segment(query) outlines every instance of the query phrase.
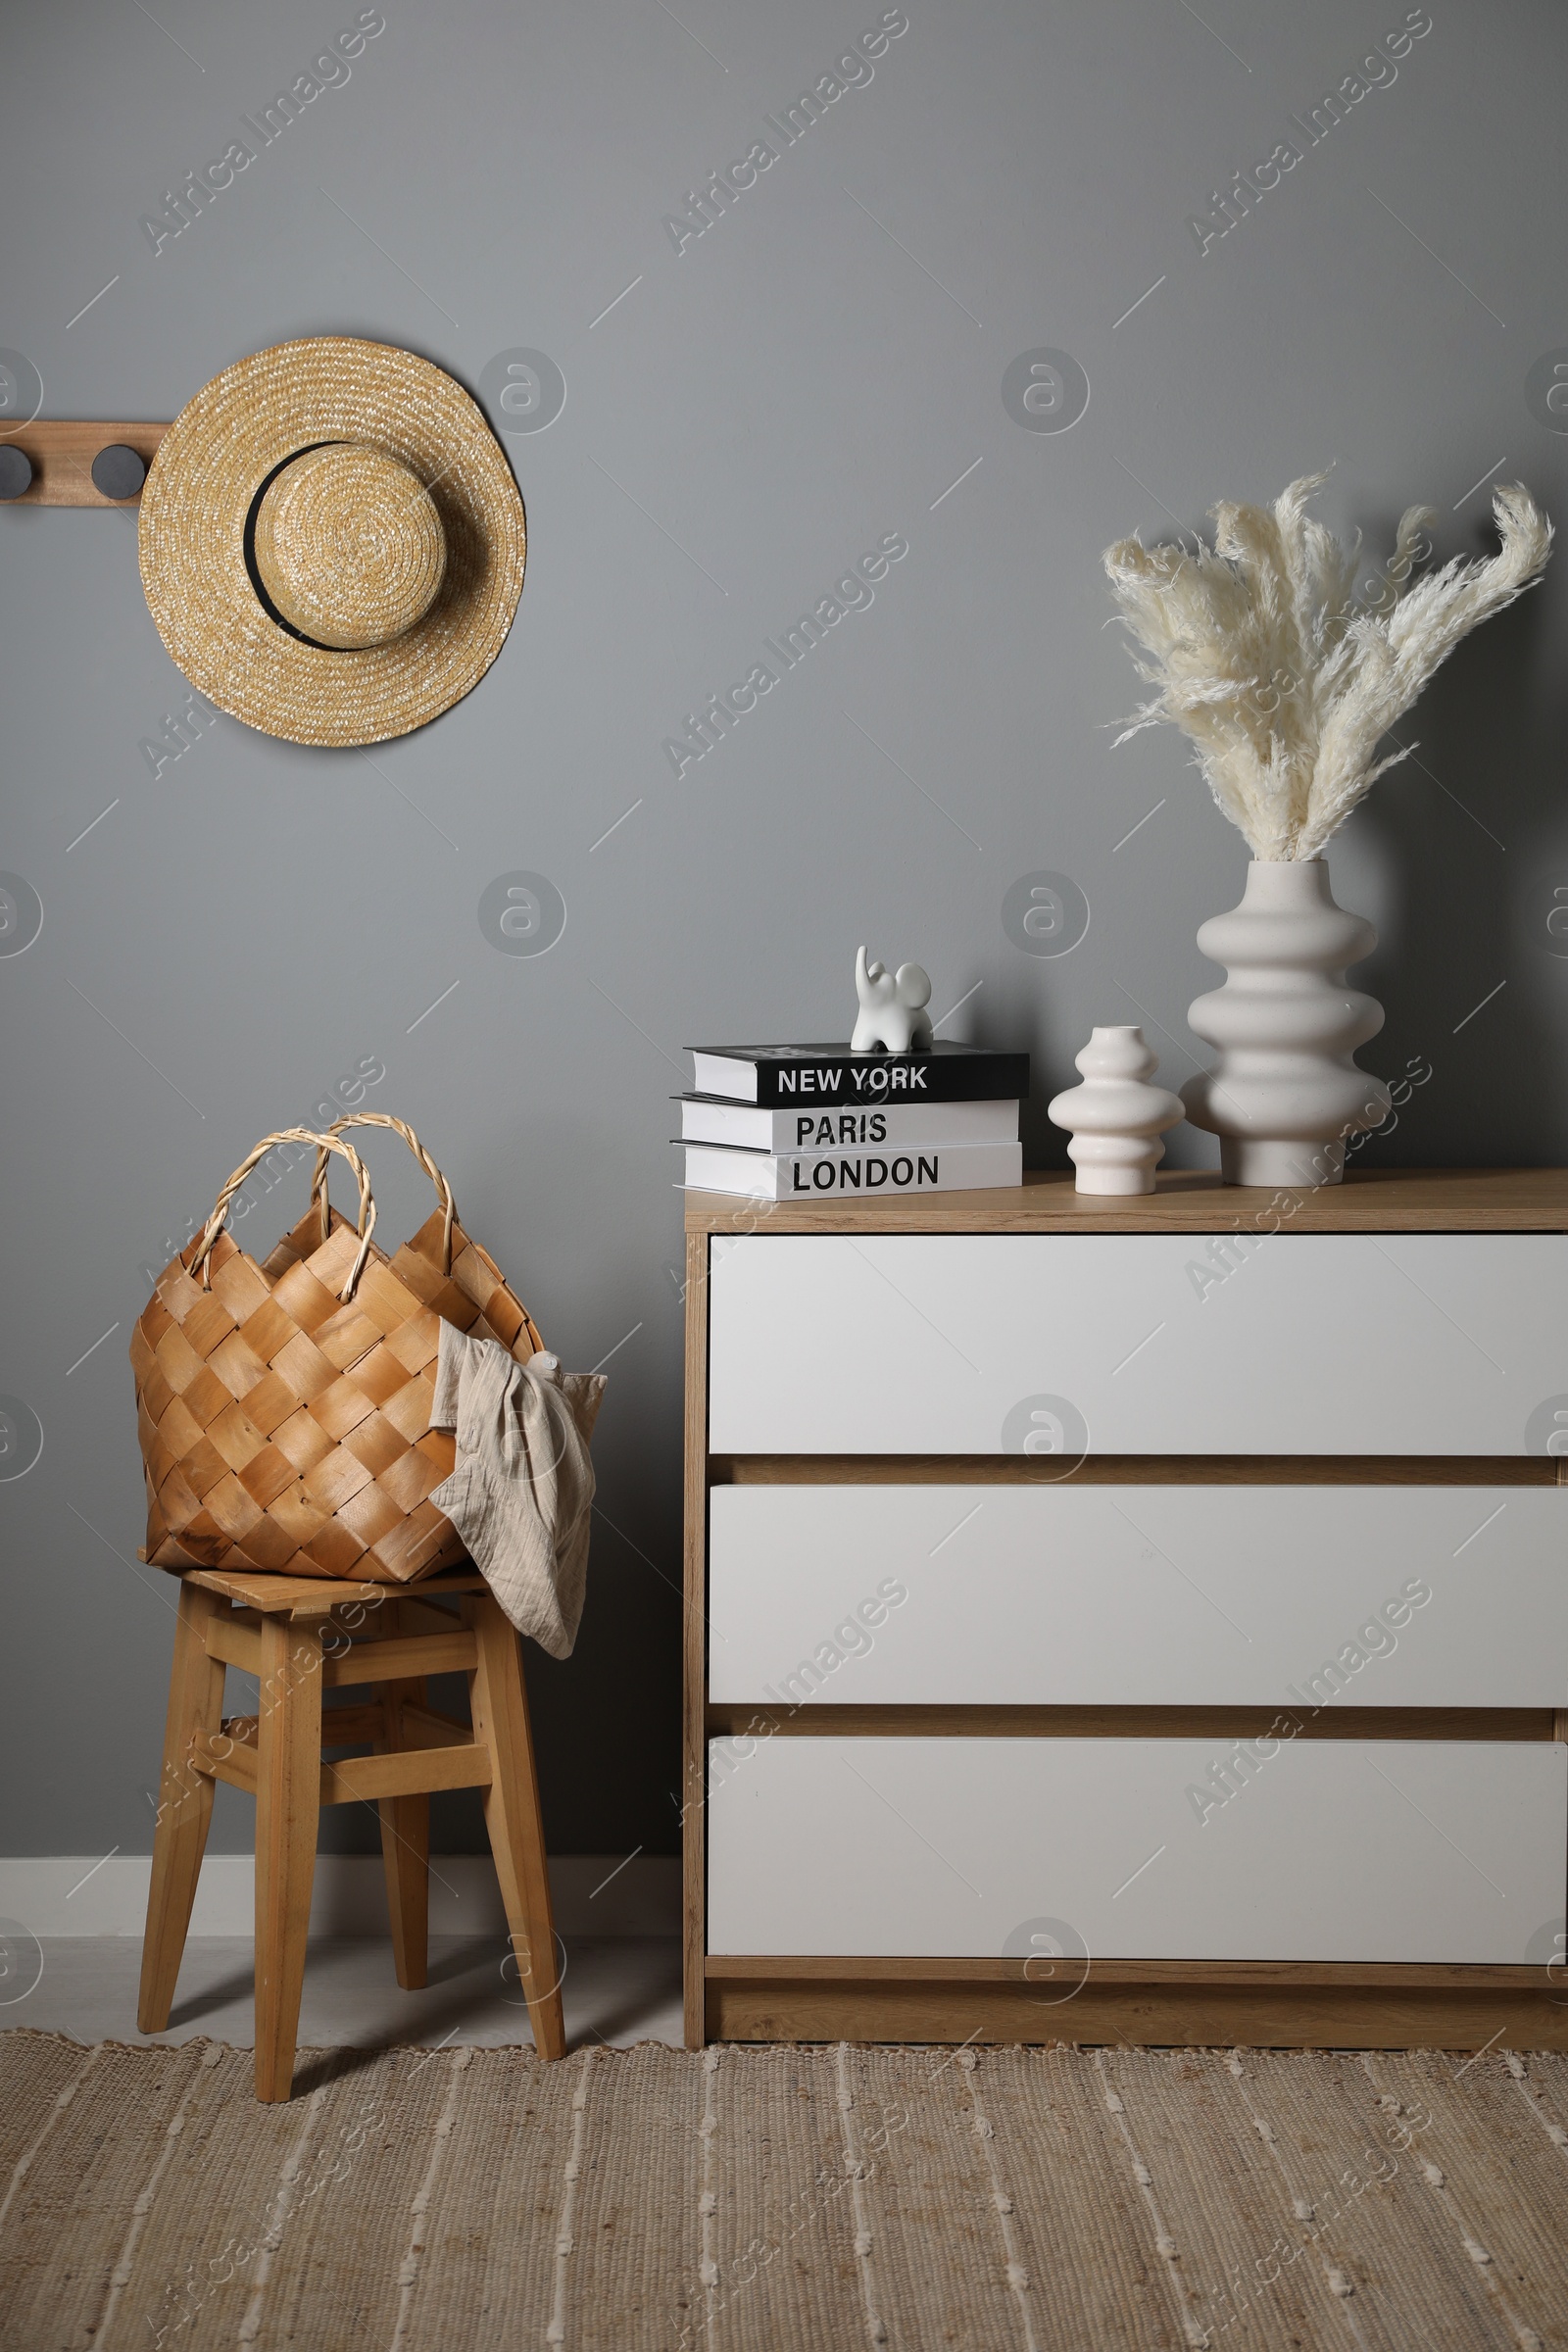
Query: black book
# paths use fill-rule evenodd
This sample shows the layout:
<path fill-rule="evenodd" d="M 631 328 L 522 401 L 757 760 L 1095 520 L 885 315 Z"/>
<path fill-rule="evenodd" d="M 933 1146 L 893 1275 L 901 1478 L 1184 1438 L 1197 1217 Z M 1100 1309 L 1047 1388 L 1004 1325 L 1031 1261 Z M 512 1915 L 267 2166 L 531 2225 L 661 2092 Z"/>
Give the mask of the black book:
<path fill-rule="evenodd" d="M 846 1045 L 795 1045 L 694 1049 L 696 1090 L 766 1107 L 859 1104 L 878 1106 L 901 1103 L 1023 1099 L 1029 1093 L 1029 1058 L 1026 1054 L 998 1052 L 966 1044 L 939 1041 L 931 1048 L 906 1054 L 854 1053 Z"/>

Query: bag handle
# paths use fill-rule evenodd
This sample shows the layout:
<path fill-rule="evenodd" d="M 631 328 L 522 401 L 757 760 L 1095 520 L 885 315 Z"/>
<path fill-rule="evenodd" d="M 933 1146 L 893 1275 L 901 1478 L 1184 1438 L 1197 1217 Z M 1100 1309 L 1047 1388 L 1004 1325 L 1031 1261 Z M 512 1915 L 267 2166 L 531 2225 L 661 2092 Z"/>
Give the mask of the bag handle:
<path fill-rule="evenodd" d="M 316 1146 L 322 1165 L 328 1152 L 336 1152 L 349 1162 L 360 1188 L 360 1201 L 357 1227 L 361 1245 L 351 1269 L 338 1295 L 344 1302 L 352 1298 L 368 1255 L 377 1213 L 370 1188 L 368 1172 L 353 1147 L 335 1135 L 297 1127 L 272 1133 L 262 1140 L 232 1173 L 220 1193 L 187 1270 L 194 1276 L 199 1274 L 203 1290 L 211 1290 L 211 1253 L 227 1221 L 228 1206 L 248 1175 L 278 1145 L 289 1142 Z M 323 1240 L 329 1229 L 323 1212 Z"/>
<path fill-rule="evenodd" d="M 452 1233 L 456 1214 L 454 1198 L 448 1180 L 411 1126 L 395 1115 L 373 1112 L 345 1114 L 324 1131 L 327 1138 L 338 1138 L 346 1128 L 375 1126 L 391 1130 L 404 1140 L 435 1186 L 443 1217 L 443 1275 L 451 1276 Z M 327 1196 L 328 1157 L 325 1147 L 318 1149 L 313 1186 L 313 1198 L 319 1200 L 323 1239 L 327 1233 L 329 1213 Z"/>

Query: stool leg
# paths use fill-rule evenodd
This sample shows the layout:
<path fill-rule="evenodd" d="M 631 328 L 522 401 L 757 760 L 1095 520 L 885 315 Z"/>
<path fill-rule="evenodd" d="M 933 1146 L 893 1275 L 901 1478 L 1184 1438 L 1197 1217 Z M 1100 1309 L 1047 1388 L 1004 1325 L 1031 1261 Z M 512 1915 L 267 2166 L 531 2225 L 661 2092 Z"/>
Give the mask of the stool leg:
<path fill-rule="evenodd" d="M 381 1838 L 397 1981 L 404 1989 L 422 1988 L 427 1979 L 429 1849 L 429 1802 L 427 1793 L 378 1799 Z M 379 1752 L 394 1752 L 404 1745 L 400 1708 L 405 1701 L 426 1704 L 426 1687 L 422 1678 L 385 1684 L 380 1694 L 386 1711 L 387 1738 L 377 1745 Z"/>
<path fill-rule="evenodd" d="M 292 1623 L 282 1615 L 263 1618 L 256 1838 L 256 2092 L 263 2101 L 288 2100 L 291 2091 L 318 1822 L 321 1762 L 321 1627 L 319 1621 Z"/>
<path fill-rule="evenodd" d="M 493 1780 L 483 1793 L 486 1822 L 538 2055 L 548 2060 L 564 2056 L 565 2042 L 547 1862 L 518 1636 L 492 1595 L 484 1592 L 466 1601 L 466 1613 L 477 1639 L 477 1666 L 470 1676 L 470 1703 L 476 1739 L 490 1750 Z"/>
<path fill-rule="evenodd" d="M 154 2034 L 167 2029 L 212 1814 L 215 1786 L 212 1776 L 198 1771 L 190 1760 L 191 1741 L 197 1731 L 217 1732 L 220 1726 L 224 1680 L 223 1664 L 206 1653 L 206 1628 L 224 1603 L 200 1587 L 181 1584 L 171 1680 L 138 2004 L 138 2031 Z"/>

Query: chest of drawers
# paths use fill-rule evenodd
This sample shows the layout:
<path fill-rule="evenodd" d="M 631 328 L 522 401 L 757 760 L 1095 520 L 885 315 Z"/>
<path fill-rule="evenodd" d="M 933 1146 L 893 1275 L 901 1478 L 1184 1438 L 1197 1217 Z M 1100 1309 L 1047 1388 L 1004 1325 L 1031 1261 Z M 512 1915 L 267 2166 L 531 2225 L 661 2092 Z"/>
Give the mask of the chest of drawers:
<path fill-rule="evenodd" d="M 687 1197 L 686 2032 L 689 2038 L 1041 2039 L 1475 2046 L 1494 2036 L 1568 2048 L 1568 1174 L 1542 1170 L 1360 1174 L 1314 1195 L 1275 1198 L 1178 1173 L 1140 1202 L 1099 1203 L 1051 1175 L 1012 1190 L 877 1204 L 778 1206 Z"/>

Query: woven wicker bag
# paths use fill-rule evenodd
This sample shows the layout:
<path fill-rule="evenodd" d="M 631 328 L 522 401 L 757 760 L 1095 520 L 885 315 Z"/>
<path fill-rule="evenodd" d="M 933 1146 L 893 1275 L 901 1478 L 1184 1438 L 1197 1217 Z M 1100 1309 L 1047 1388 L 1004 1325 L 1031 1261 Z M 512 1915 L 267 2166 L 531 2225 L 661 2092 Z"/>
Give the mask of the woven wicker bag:
<path fill-rule="evenodd" d="M 202 1233 L 164 1270 L 130 1343 L 148 1500 L 147 1561 L 167 1568 L 226 1567 L 406 1584 L 466 1558 L 452 1524 L 427 1497 L 454 1468 L 454 1436 L 428 1429 L 441 1320 L 503 1345 L 521 1362 L 543 1346 L 536 1328 L 489 1256 L 463 1232 L 447 1181 L 410 1127 L 384 1113 L 366 1113 L 321 1132 L 297 1127 L 266 1137 L 229 1177 Z M 312 1207 L 261 1264 L 245 1253 L 224 1228 L 230 1201 L 257 1163 L 285 1141 L 318 1148 Z M 390 1260 L 372 1243 L 376 1211 L 367 1169 L 338 1130 L 353 1125 L 388 1126 L 404 1138 L 435 1184 L 439 1206 Z M 347 1160 L 361 1189 L 355 1225 L 329 1205 L 324 1178 L 330 1152 Z"/>

